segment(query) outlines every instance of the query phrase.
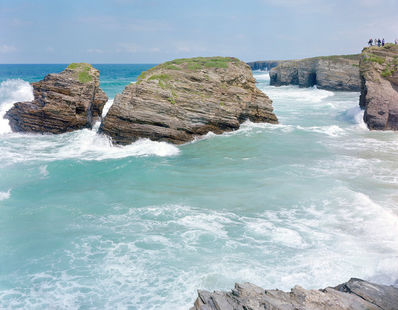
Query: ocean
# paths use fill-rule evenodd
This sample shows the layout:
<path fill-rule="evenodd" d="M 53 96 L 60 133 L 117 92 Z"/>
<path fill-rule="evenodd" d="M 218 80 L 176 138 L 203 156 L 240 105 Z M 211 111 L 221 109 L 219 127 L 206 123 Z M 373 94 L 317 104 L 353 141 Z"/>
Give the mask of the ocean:
<path fill-rule="evenodd" d="M 181 146 L 144 140 L 122 147 L 113 146 L 106 137 L 96 133 L 97 127 L 59 135 L 43 135 L 12 133 L 3 115 L 16 101 L 32 100 L 33 96 L 29 82 L 38 81 L 48 73 L 62 71 L 66 65 L 0 65 L 0 309 L 189 309 L 196 297 L 196 289 L 231 290 L 235 282 L 251 282 L 263 287 L 288 290 L 296 284 L 309 288 L 332 286 L 356 277 L 384 284 L 398 284 L 398 134 L 394 132 L 369 132 L 362 120 L 363 113 L 358 106 L 359 93 L 334 92 L 312 88 L 303 89 L 293 86 L 271 87 L 267 72 L 253 71 L 259 88 L 271 97 L 280 125 L 245 122 L 238 131 L 216 135 L 212 133 Z M 108 109 L 113 97 L 151 65 L 95 65 L 100 71 L 101 86 L 110 99 Z"/>

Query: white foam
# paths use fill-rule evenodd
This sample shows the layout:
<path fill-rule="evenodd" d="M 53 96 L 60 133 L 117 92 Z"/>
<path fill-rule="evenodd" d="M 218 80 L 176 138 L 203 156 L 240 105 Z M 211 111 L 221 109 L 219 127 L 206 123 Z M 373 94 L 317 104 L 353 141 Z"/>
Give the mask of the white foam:
<path fill-rule="evenodd" d="M 114 99 L 109 99 L 105 105 L 104 105 L 102 113 L 102 118 L 104 118 L 113 104 L 114 103 Z"/>
<path fill-rule="evenodd" d="M 0 190 L 0 201 L 5 200 L 10 198 L 11 194 L 11 190 L 6 191 L 8 192 L 1 192 Z"/>
<path fill-rule="evenodd" d="M 11 132 L 8 120 L 3 118 L 6 112 L 12 107 L 14 103 L 33 100 L 33 89 L 31 85 L 27 82 L 23 80 L 19 79 L 10 79 L 0 83 L 0 134 Z"/>

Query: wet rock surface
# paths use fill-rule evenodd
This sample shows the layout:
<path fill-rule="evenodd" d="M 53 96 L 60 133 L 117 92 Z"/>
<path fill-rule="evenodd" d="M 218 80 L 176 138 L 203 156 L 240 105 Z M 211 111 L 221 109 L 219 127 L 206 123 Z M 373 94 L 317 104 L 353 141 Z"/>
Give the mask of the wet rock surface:
<path fill-rule="evenodd" d="M 141 74 L 136 83 L 129 84 L 121 94 L 116 95 L 112 106 L 101 124 L 100 131 L 111 137 L 114 144 L 129 144 L 140 138 L 148 138 L 155 141 L 164 141 L 179 144 L 193 140 L 197 136 L 203 135 L 211 131 L 217 133 L 238 129 L 243 121 L 264 122 L 277 123 L 277 118 L 273 112 L 272 101 L 262 92 L 257 88 L 250 67 L 236 58 L 224 57 L 197 58 L 177 59 L 157 66 Z"/>
<path fill-rule="evenodd" d="M 361 55 L 360 68 L 361 86 L 360 107 L 365 110 L 364 116 L 364 120 L 370 130 L 398 130 L 398 45 L 387 44 L 385 47 L 373 47 L 365 48 Z"/>
<path fill-rule="evenodd" d="M 270 70 L 270 84 L 275 86 L 290 85 L 297 85 L 301 87 L 309 87 L 316 86 L 321 89 L 337 91 L 360 91 L 359 64 L 359 55 L 348 55 L 344 56 L 332 56 L 318 57 L 299 60 L 286 61 L 282 61 L 275 67 Z"/>
<path fill-rule="evenodd" d="M 18 102 L 6 113 L 5 118 L 7 118 L 13 131 L 22 132 L 50 133 L 57 134 L 84 128 L 90 128 L 96 120 L 100 118 L 104 106 L 108 99 L 105 93 L 100 89 L 99 76 L 99 71 L 88 64 L 82 63 L 73 63 L 60 73 L 50 74 L 40 81 L 32 84 L 34 93 L 34 100 L 30 102 Z"/>
<path fill-rule="evenodd" d="M 398 310 L 398 288 L 391 286 L 380 285 L 354 278 L 334 288 L 330 287 L 325 289 L 317 290 L 307 290 L 299 286 L 295 286 L 290 292 L 286 292 L 279 290 L 265 290 L 259 287 L 249 283 L 239 284 L 235 284 L 235 288 L 230 292 L 225 292 L 217 291 L 212 293 L 200 290 L 198 292 L 198 297 L 190 310 L 261 310 L 269 309 L 276 310 Z"/>

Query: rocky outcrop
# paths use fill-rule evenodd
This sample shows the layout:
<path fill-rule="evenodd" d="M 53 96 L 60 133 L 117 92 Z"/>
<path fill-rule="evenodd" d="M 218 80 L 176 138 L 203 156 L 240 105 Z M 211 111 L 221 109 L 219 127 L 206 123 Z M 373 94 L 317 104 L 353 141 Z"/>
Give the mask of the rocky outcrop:
<path fill-rule="evenodd" d="M 257 88 L 249 66 L 235 58 L 225 57 L 215 57 L 207 58 L 200 57 L 187 59 L 179 59 L 159 65 L 141 74 L 136 83 L 129 84 L 121 94 L 117 95 L 112 106 L 101 124 L 100 131 L 111 137 L 113 142 L 117 144 L 128 144 L 140 138 L 147 138 L 157 141 L 164 141 L 179 144 L 193 140 L 195 136 L 203 135 L 210 131 L 217 133 L 238 129 L 241 123 L 248 119 L 254 122 L 264 122 L 277 123 L 277 119 L 273 112 L 272 101 Z"/>
<path fill-rule="evenodd" d="M 57 134 L 67 132 L 92 126 L 94 121 L 100 117 L 104 106 L 108 99 L 106 95 L 99 87 L 99 71 L 88 64 L 82 63 L 74 63 L 58 74 L 49 74 L 42 80 L 32 84 L 34 92 L 34 100 L 30 102 L 18 102 L 6 113 L 5 118 L 7 118 L 13 131 L 45 133 L 52 133 Z"/>
<path fill-rule="evenodd" d="M 385 47 L 370 47 L 364 49 L 361 56 L 360 67 L 361 87 L 360 106 L 365 110 L 364 115 L 364 120 L 370 130 L 398 130 L 398 45 L 387 44 Z"/>
<path fill-rule="evenodd" d="M 282 61 L 255 61 L 254 62 L 250 62 L 246 63 L 251 67 L 252 70 L 261 70 L 268 71 L 277 66 Z"/>
<path fill-rule="evenodd" d="M 329 287 L 325 289 L 317 290 L 307 290 L 299 286 L 295 286 L 290 292 L 286 292 L 279 290 L 265 290 L 259 287 L 249 283 L 239 284 L 235 284 L 235 288 L 230 292 L 222 292 L 218 291 L 211 293 L 207 291 L 198 291 L 198 297 L 190 310 L 262 310 L 266 309 L 275 310 L 398 310 L 398 288 L 391 286 L 379 285 L 358 279 L 350 279 L 349 281 L 334 288 Z"/>
<path fill-rule="evenodd" d="M 282 61 L 274 68 L 270 72 L 270 84 L 275 86 L 290 85 L 297 85 L 301 87 L 309 87 L 316 86 L 321 89 L 340 91 L 360 91 L 359 64 L 359 55 L 347 55 L 345 56 L 338 56 L 318 57 L 299 60 L 286 61 Z"/>

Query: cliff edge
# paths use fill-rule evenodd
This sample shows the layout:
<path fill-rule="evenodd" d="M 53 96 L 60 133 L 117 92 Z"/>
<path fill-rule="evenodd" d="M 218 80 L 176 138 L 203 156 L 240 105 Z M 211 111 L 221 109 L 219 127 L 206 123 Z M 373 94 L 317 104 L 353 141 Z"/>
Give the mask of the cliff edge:
<path fill-rule="evenodd" d="M 217 133 L 238 129 L 243 121 L 264 122 L 277 123 L 277 118 L 273 112 L 272 101 L 256 87 L 254 78 L 249 66 L 236 58 L 228 57 L 198 57 L 196 58 L 178 59 L 161 64 L 141 74 L 136 83 L 129 84 L 121 94 L 116 95 L 112 106 L 101 124 L 100 131 L 111 137 L 112 141 L 117 144 L 129 144 L 140 138 L 148 138 L 155 141 L 164 141 L 179 144 L 193 140 L 195 136 L 204 135 L 210 131 Z"/>
<path fill-rule="evenodd" d="M 100 88 L 99 75 L 99 71 L 88 64 L 84 63 L 71 63 L 62 73 L 49 74 L 42 80 L 32 84 L 34 93 L 34 100 L 30 102 L 18 102 L 6 113 L 5 118 L 7 118 L 13 131 L 27 132 L 48 133 L 58 134 L 88 127 L 91 128 L 95 120 L 101 116 L 102 110 L 108 99 L 106 95 Z"/>
<path fill-rule="evenodd" d="M 398 130 L 398 45 L 388 44 L 383 47 L 369 47 L 364 49 L 361 55 L 360 66 L 361 90 L 360 103 L 360 107 L 365 110 L 364 115 L 364 120 L 370 130 Z"/>
<path fill-rule="evenodd" d="M 279 310 L 389 310 L 398 310 L 398 288 L 391 286 L 379 285 L 358 279 L 352 278 L 347 282 L 333 288 L 329 287 L 324 289 L 316 290 L 307 290 L 299 286 L 295 286 L 290 292 L 286 292 L 279 290 L 265 290 L 259 287 L 249 283 L 239 284 L 235 284 L 235 288 L 230 292 L 224 292 L 216 291 L 212 293 L 205 291 L 198 290 L 198 297 L 190 310 L 262 310 L 266 309 Z"/>
<path fill-rule="evenodd" d="M 341 56 L 330 56 L 310 58 L 300 60 L 282 61 L 275 67 L 270 70 L 270 84 L 275 86 L 290 85 L 297 85 L 301 87 L 309 87 L 316 86 L 321 89 L 337 91 L 360 91 L 359 64 L 359 55 L 343 55 Z"/>

